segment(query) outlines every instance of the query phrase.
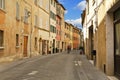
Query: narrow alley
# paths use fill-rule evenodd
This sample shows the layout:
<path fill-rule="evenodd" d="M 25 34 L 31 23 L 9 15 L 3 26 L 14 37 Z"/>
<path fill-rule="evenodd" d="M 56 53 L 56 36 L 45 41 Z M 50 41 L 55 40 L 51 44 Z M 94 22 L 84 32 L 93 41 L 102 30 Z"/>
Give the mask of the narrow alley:
<path fill-rule="evenodd" d="M 68 54 L 67 52 L 59 53 L 54 54 L 50 55 L 39 56 L 22 60 L 16 61 L 6 65 L 0 66 L 0 80 L 108 80 L 105 74 L 98 70 L 87 60 L 85 55 L 81 55 L 80 56 L 79 51 L 75 50 L 73 51 L 72 51 Z"/>

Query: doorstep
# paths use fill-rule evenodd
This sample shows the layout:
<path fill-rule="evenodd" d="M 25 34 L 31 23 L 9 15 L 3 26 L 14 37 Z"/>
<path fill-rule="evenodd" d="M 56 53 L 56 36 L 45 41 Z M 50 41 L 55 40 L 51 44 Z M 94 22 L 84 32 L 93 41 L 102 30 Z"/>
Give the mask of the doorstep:
<path fill-rule="evenodd" d="M 114 76 L 109 76 L 107 77 L 111 80 L 120 80 Z"/>

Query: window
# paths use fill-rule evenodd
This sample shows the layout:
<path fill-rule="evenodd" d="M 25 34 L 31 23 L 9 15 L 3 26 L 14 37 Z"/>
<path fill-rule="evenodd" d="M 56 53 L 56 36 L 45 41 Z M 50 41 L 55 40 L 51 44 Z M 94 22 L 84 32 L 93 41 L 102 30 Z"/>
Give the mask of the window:
<path fill-rule="evenodd" d="M 65 39 L 66 37 L 66 32 L 65 34 Z"/>
<path fill-rule="evenodd" d="M 37 48 L 37 37 L 35 37 L 35 48 Z"/>
<path fill-rule="evenodd" d="M 58 29 L 56 33 L 57 33 L 58 36 Z"/>
<path fill-rule="evenodd" d="M 66 22 L 65 24 L 65 30 L 66 28 Z"/>
<path fill-rule="evenodd" d="M 40 0 L 39 2 L 39 6 L 42 6 L 43 0 Z"/>
<path fill-rule="evenodd" d="M 58 24 L 58 20 L 56 20 L 57 25 Z"/>
<path fill-rule="evenodd" d="M 0 31 L 0 47 L 3 47 L 4 41 L 4 33 L 1 29 Z"/>
<path fill-rule="evenodd" d="M 54 33 L 56 33 L 56 27 L 54 27 Z"/>
<path fill-rule="evenodd" d="M 34 4 L 37 5 L 37 0 L 34 0 Z"/>
<path fill-rule="evenodd" d="M 56 15 L 54 13 L 54 20 L 56 20 Z"/>
<path fill-rule="evenodd" d="M 17 1 L 16 4 L 16 19 L 19 19 L 19 5 Z"/>
<path fill-rule="evenodd" d="M 16 34 L 16 46 L 19 46 L 19 34 Z"/>
<path fill-rule="evenodd" d="M 5 0 L 0 0 L 0 7 L 1 9 L 5 9 Z"/>
<path fill-rule="evenodd" d="M 64 17 L 64 13 L 63 11 L 63 15 Z"/>
<path fill-rule="evenodd" d="M 40 18 L 40 26 L 42 29 L 42 22 L 43 24 L 42 18 Z"/>
<path fill-rule="evenodd" d="M 50 27 L 50 31 L 54 33 L 56 33 L 56 27 L 55 27 L 51 25 Z"/>
<path fill-rule="evenodd" d="M 53 15 L 51 10 L 50 12 L 50 16 L 52 19 L 52 15 Z"/>
<path fill-rule="evenodd" d="M 50 17 L 55 20 L 56 20 L 56 16 L 51 10 L 50 12 Z"/>
<path fill-rule="evenodd" d="M 35 26 L 39 25 L 38 24 L 38 18 L 36 14 L 35 16 Z"/>
<path fill-rule="evenodd" d="M 49 25 L 47 20 L 46 23 L 46 29 L 48 29 Z"/>
<path fill-rule="evenodd" d="M 89 14 L 89 0 L 87 3 L 87 14 Z"/>
<path fill-rule="evenodd" d="M 96 4 L 95 3 L 95 0 L 92 0 L 92 5 Z"/>
<path fill-rule="evenodd" d="M 53 2 L 53 0 L 51 0 L 51 5 Z"/>
<path fill-rule="evenodd" d="M 50 31 L 53 32 L 54 32 L 54 26 L 50 25 Z"/>
<path fill-rule="evenodd" d="M 24 22 L 27 23 L 28 23 L 28 10 L 26 8 L 24 11 Z"/>
<path fill-rule="evenodd" d="M 62 34 L 60 30 L 59 35 L 61 35 Z"/>
<path fill-rule="evenodd" d="M 47 2 L 46 6 L 46 10 L 49 11 L 49 4 Z"/>
<path fill-rule="evenodd" d="M 114 12 L 114 20 L 117 20 L 117 22 L 120 18 L 120 7 L 118 10 Z"/>

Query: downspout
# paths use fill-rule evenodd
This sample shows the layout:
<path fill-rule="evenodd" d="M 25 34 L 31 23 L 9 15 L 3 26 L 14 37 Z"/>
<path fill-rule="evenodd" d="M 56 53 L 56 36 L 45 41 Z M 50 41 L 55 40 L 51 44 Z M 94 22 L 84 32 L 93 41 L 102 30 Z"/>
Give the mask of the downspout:
<path fill-rule="evenodd" d="M 49 1 L 49 39 L 50 39 L 50 0 Z M 50 40 L 49 40 L 49 44 L 50 44 Z"/>
<path fill-rule="evenodd" d="M 99 62 L 98 57 L 99 59 L 98 54 L 98 8 L 99 10 L 98 2 L 97 1 L 99 0 L 96 0 L 96 8 L 94 9 L 95 11 L 96 19 L 96 23 L 95 21 L 96 25 L 96 29 L 95 27 L 96 35 L 96 40 L 97 38 L 96 43 L 96 55 L 95 62 L 95 66 L 98 67 L 98 60 Z"/>

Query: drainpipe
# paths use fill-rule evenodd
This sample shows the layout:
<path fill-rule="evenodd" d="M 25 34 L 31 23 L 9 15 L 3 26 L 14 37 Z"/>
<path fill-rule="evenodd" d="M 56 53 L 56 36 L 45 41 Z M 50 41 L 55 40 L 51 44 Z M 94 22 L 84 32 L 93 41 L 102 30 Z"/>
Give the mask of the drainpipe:
<path fill-rule="evenodd" d="M 51 51 L 52 47 L 52 45 L 50 43 L 51 43 L 50 34 L 50 28 L 51 30 L 50 23 L 50 0 L 49 0 L 49 49 L 52 54 L 52 49 Z M 50 48 L 50 47 L 51 47 L 51 48 Z"/>

